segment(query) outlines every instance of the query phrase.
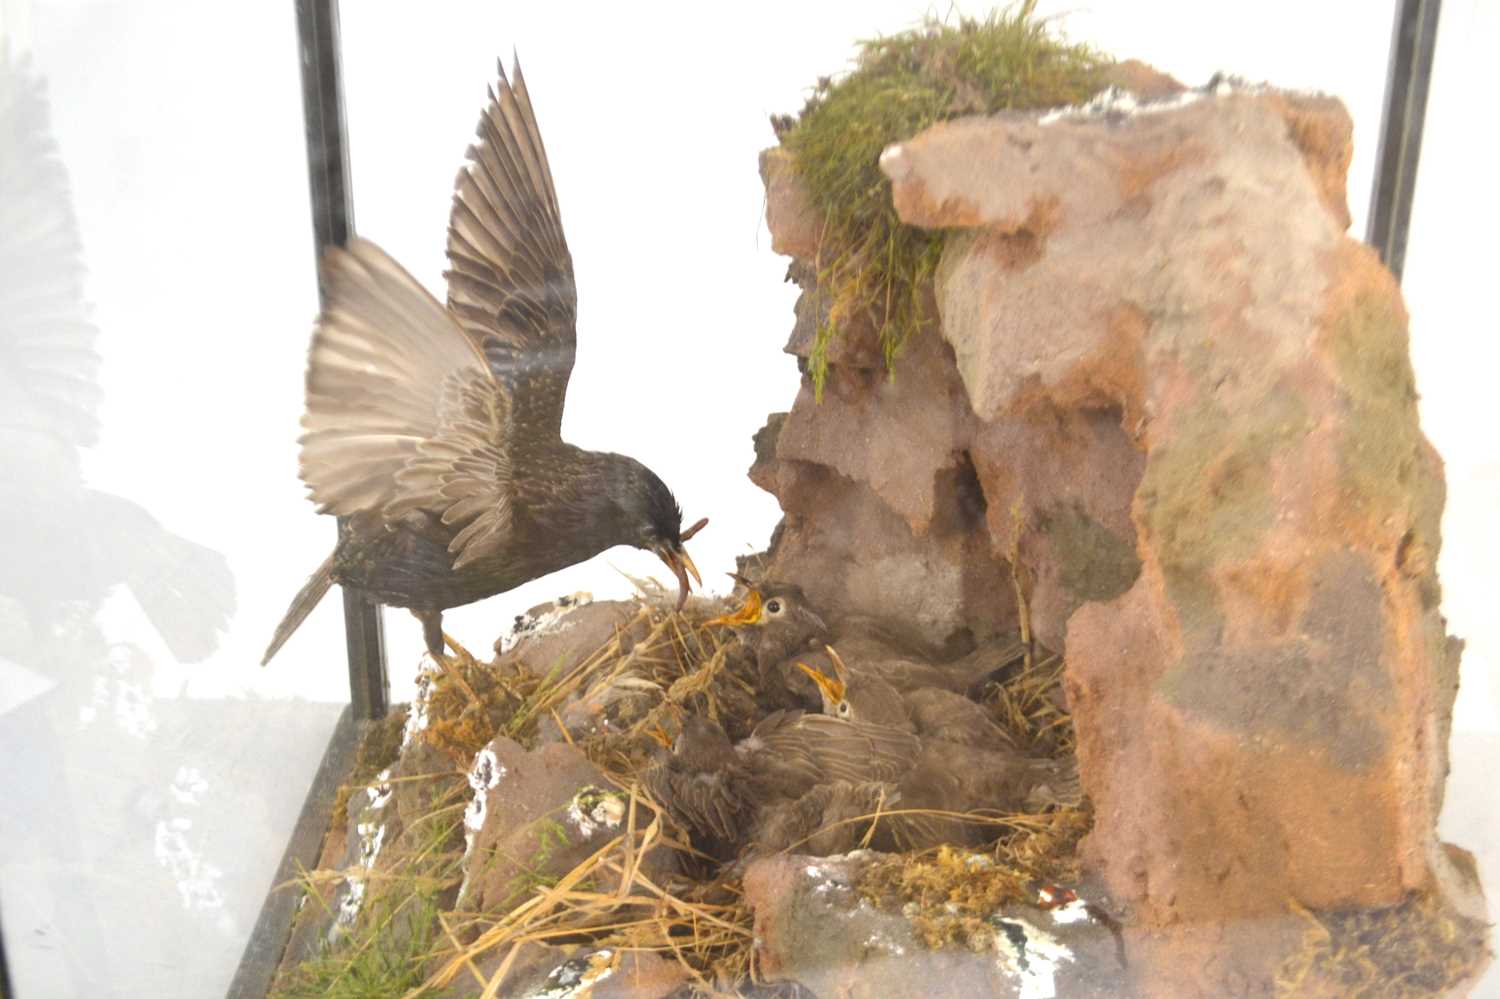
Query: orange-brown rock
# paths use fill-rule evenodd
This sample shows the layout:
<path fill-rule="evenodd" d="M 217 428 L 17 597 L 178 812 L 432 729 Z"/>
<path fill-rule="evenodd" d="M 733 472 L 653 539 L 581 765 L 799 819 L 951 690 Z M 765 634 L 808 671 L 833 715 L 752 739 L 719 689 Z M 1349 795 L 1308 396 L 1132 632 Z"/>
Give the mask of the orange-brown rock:
<path fill-rule="evenodd" d="M 1443 494 L 1442 463 L 1420 432 L 1399 289 L 1371 250 L 1348 237 L 1343 185 L 1350 154 L 1348 116 L 1335 100 L 1222 83 L 1147 103 L 1115 93 L 1079 110 L 955 120 L 889 147 L 880 161 L 905 222 L 949 231 L 933 291 L 941 332 L 910 342 L 892 382 L 834 365 L 821 407 L 807 390 L 757 449 L 756 480 L 776 492 L 787 515 L 770 554 L 777 576 L 838 589 L 837 613 L 909 614 L 940 593 L 951 607 L 915 621 L 951 648 L 1014 622 L 1012 570 L 1042 641 L 1065 648 L 1083 780 L 1097 813 L 1085 857 L 1128 913 L 1148 957 L 1134 973 L 1147 994 L 1225 994 L 1268 987 L 1276 946 L 1252 947 L 1216 964 L 1192 958 L 1243 924 L 1286 944 L 1288 903 L 1315 909 L 1395 905 L 1412 892 L 1439 890 L 1460 910 L 1473 905 L 1436 835 L 1459 645 L 1445 633 L 1435 569 Z M 944 508 L 968 511 L 947 533 L 937 528 Z"/>

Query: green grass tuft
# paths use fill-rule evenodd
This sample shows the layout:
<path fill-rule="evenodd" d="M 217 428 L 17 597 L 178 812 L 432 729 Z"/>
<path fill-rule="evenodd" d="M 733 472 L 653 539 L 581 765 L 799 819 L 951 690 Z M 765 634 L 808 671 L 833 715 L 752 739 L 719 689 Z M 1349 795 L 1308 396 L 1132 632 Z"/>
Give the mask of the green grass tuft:
<path fill-rule="evenodd" d="M 809 362 L 818 396 L 826 380 L 829 344 L 854 325 L 869 322 L 878 335 L 889 371 L 908 337 L 925 329 L 934 320 L 924 292 L 936 271 L 946 234 L 904 225 L 895 214 L 889 183 L 878 168 L 878 158 L 888 144 L 908 139 L 934 123 L 969 115 L 1077 104 L 1103 88 L 1102 73 L 1109 61 L 1086 46 L 1067 44 L 1033 13 L 1034 0 L 980 20 L 960 18 L 955 25 L 928 17 L 918 28 L 886 38 L 862 41 L 854 69 L 838 79 L 821 79 L 798 118 L 774 118 L 773 124 L 824 223 L 816 276 L 827 307 Z"/>
<path fill-rule="evenodd" d="M 414 990 L 437 999 L 447 990 L 425 988 L 429 965 L 452 952 L 454 943 L 444 935 L 443 912 L 451 910 L 453 890 L 461 882 L 464 851 L 463 812 L 471 790 L 462 773 L 425 775 L 416 779 L 433 782 L 429 811 L 415 818 L 382 852 L 382 860 L 366 879 L 364 899 L 353 925 L 343 929 L 332 943 L 325 942 L 318 955 L 293 967 L 271 988 L 270 999 L 394 999 Z M 309 904 L 322 904 L 316 881 L 334 872 L 308 872 L 303 886 Z M 385 818 L 399 809 L 392 803 Z"/>

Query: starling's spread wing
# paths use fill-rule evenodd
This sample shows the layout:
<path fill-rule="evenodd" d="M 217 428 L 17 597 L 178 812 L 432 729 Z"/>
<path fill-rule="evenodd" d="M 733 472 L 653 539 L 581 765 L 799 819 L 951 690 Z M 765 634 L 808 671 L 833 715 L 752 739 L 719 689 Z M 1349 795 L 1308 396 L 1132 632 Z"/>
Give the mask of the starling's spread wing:
<path fill-rule="evenodd" d="M 442 307 L 398 264 L 372 243 L 355 238 L 346 249 L 329 250 L 321 270 L 327 301 L 313 336 L 307 378 L 307 400 L 300 470 L 320 511 L 345 516 L 375 512 L 392 526 L 417 513 L 439 519 L 450 528 L 454 568 L 495 551 L 505 540 L 510 524 L 508 441 L 510 399 L 473 345 Z"/>
<path fill-rule="evenodd" d="M 518 63 L 513 88 L 500 66 L 498 85 L 476 129 L 480 141 L 468 149 L 469 163 L 458 174 L 449 227 L 448 307 L 483 354 L 496 378 L 510 389 L 516 432 L 528 439 L 559 436 L 564 399 L 575 353 L 576 293 L 571 259 L 564 236 L 550 169 Z"/>

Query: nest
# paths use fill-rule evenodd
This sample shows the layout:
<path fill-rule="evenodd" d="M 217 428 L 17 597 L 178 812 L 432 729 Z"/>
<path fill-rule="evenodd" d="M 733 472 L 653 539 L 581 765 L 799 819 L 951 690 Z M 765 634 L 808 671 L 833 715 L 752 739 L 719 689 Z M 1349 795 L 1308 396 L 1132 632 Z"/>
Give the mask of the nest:
<path fill-rule="evenodd" d="M 727 662 L 736 644 L 727 631 L 703 625 L 726 609 L 717 601 L 694 601 L 678 613 L 660 593 L 643 593 L 631 620 L 591 654 L 538 673 L 515 667 L 515 656 L 488 665 L 461 650 L 423 678 L 426 726 L 402 751 L 432 754 L 434 772 L 402 779 L 376 772 L 351 793 L 395 794 L 405 822 L 397 841 L 365 875 L 358 915 L 319 956 L 284 972 L 273 994 L 283 997 L 441 995 L 456 987 L 476 995 L 498 995 L 530 943 L 582 945 L 616 955 L 651 952 L 683 968 L 686 991 L 699 995 L 797 994 L 796 984 L 766 982 L 755 961 L 753 919 L 737 879 L 708 865 L 642 785 L 653 729 L 676 712 L 702 713 L 733 725 L 732 713 L 751 702 Z M 472 794 L 466 775 L 476 752 L 499 733 L 530 747 L 550 724 L 607 775 L 624 810 L 617 835 L 572 869 L 524 884 L 507 911 L 471 912 L 456 904 L 464 860 L 463 811 Z M 866 896 L 909 911 L 913 901 L 952 914 L 954 898 L 963 895 L 975 910 L 1021 899 L 1031 884 L 1070 877 L 1075 844 L 1089 822 L 1080 808 L 1054 808 L 1042 815 L 972 816 L 996 831 L 983 872 L 943 851 L 890 857 L 871 866 Z M 1071 753 L 1072 726 L 1053 695 L 1063 666 L 1055 655 L 1017 663 L 1005 683 L 992 685 L 985 699 L 995 718 L 1035 754 Z M 568 737 L 562 714 L 593 693 L 621 686 L 640 695 L 616 713 L 623 720 L 582 737 Z M 682 852 L 704 876 L 658 884 L 641 868 L 648 851 L 663 846 Z M 302 886 L 333 917 L 330 887 L 348 879 L 348 871 L 332 869 L 305 873 Z M 934 926 L 922 929 L 931 944 L 940 945 L 958 931 Z M 962 867 L 968 889 L 942 887 Z M 378 730 L 387 756 L 392 746 L 388 730 Z M 390 760 L 366 758 L 362 773 Z"/>

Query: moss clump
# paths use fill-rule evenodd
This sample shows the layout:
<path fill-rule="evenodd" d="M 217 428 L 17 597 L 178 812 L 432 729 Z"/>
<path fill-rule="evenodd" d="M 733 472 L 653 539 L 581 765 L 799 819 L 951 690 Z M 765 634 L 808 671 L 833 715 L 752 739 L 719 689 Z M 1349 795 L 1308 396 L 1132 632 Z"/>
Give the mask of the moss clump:
<path fill-rule="evenodd" d="M 535 736 L 535 710 L 529 710 L 533 698 L 548 685 L 546 679 L 497 669 L 476 659 L 461 647 L 442 661 L 439 668 L 427 674 L 429 724 L 423 735 L 424 741 L 451 756 L 460 767 L 467 768 L 476 753 L 501 732 L 529 747 Z"/>
<path fill-rule="evenodd" d="M 1056 807 L 1041 813 L 1000 816 L 991 820 L 998 839 L 981 853 L 952 847 L 880 857 L 866 866 L 857 887 L 865 899 L 882 908 L 903 910 L 922 942 L 933 948 L 991 938 L 994 928 L 991 919 L 1003 906 L 1034 902 L 1037 883 L 1075 883 L 1080 875 L 1076 846 L 1092 825 L 1092 810 L 1086 805 Z M 1060 757 L 1074 752 L 1075 738 L 1071 717 L 1057 698 L 1065 666 L 1062 656 L 1037 648 L 1033 661 L 1020 673 L 993 686 L 985 700 L 1030 755 Z"/>
<path fill-rule="evenodd" d="M 1313 913 L 1298 906 L 1298 912 L 1309 924 L 1302 948 L 1287 958 L 1276 978 L 1275 995 L 1334 999 L 1403 999 L 1444 995 L 1476 974 L 1488 960 L 1487 926 L 1454 913 L 1438 898 L 1429 894 L 1414 894 L 1395 907 Z"/>
<path fill-rule="evenodd" d="M 981 20 L 962 18 L 955 25 L 928 18 L 918 28 L 889 37 L 862 41 L 853 71 L 837 79 L 822 78 L 799 116 L 773 118 L 773 124 L 824 223 L 816 278 L 827 305 L 826 317 L 820 322 L 811 359 L 812 378 L 819 393 L 826 379 L 828 349 L 832 340 L 854 324 L 868 321 L 878 334 L 889 368 L 907 337 L 924 329 L 933 319 L 925 294 L 940 258 L 945 235 L 902 224 L 877 161 L 887 145 L 910 138 L 935 123 L 967 115 L 1043 108 L 1080 102 L 1102 88 L 1106 59 L 1085 46 L 1066 44 L 1033 14 L 1034 0 Z"/>
<path fill-rule="evenodd" d="M 354 790 L 369 788 L 381 772 L 395 763 L 401 750 L 403 733 L 409 710 L 409 705 L 401 704 L 392 707 L 386 717 L 375 722 L 366 730 L 359 746 L 349 781 L 338 788 L 330 815 L 330 829 L 339 833 L 347 822 L 347 803 Z"/>
<path fill-rule="evenodd" d="M 1001 838 L 991 852 L 975 853 L 946 846 L 914 854 L 884 856 L 867 865 L 857 886 L 863 897 L 878 907 L 901 910 L 907 915 L 917 936 L 931 949 L 954 944 L 965 946 L 972 940 L 993 935 L 992 917 L 1005 906 L 1036 902 L 1035 886 L 1039 883 L 1075 883 L 1080 875 L 1075 846 L 1092 825 L 1091 813 L 1084 808 L 1062 808 L 1043 814 L 1011 817 Z"/>

